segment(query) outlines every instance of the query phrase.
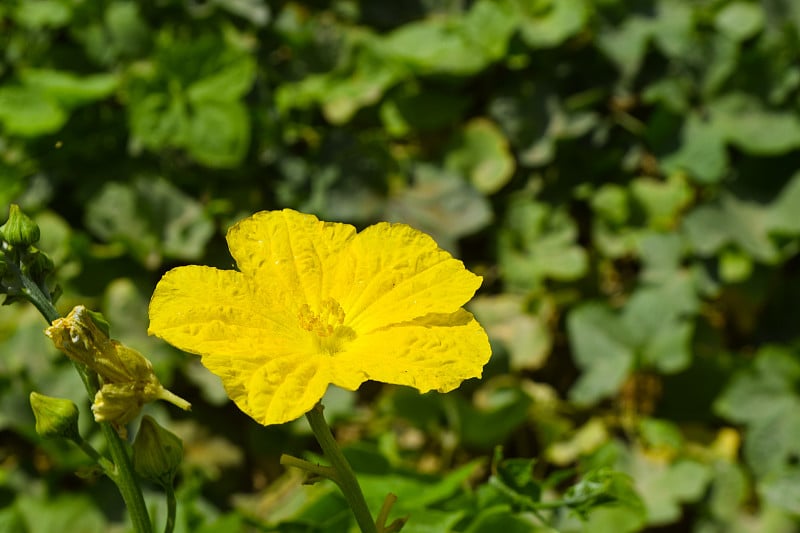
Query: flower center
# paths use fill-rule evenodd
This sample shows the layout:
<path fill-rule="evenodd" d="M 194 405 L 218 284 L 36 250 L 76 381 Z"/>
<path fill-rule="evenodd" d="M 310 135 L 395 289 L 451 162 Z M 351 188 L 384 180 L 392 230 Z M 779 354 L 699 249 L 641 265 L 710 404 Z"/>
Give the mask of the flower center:
<path fill-rule="evenodd" d="M 298 312 L 298 319 L 301 327 L 312 334 L 318 349 L 329 355 L 334 355 L 341 350 L 343 342 L 354 338 L 356 333 L 350 328 L 343 325 L 345 314 L 338 302 L 330 297 L 321 302 L 319 311 L 315 312 L 305 303 Z"/>

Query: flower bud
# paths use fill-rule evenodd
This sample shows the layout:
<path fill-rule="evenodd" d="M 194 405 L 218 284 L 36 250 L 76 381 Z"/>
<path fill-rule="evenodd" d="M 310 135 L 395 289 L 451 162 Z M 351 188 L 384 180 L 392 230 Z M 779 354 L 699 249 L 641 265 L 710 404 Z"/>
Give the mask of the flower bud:
<path fill-rule="evenodd" d="M 140 427 L 133 444 L 133 463 L 135 472 L 143 478 L 159 484 L 164 487 L 171 485 L 179 467 L 183 454 L 182 441 L 175 435 L 159 425 L 152 417 L 145 415 L 142 419 Z"/>
<path fill-rule="evenodd" d="M 25 257 L 26 257 L 25 261 L 27 265 L 27 270 L 33 280 L 38 281 L 46 279 L 54 270 L 55 266 L 51 258 L 46 253 L 34 248 Z"/>
<path fill-rule="evenodd" d="M 37 242 L 40 237 L 40 231 L 38 226 L 31 218 L 24 214 L 16 204 L 11 204 L 9 212 L 9 217 L 6 223 L 0 227 L 0 232 L 7 243 L 20 248 L 26 248 L 30 245 Z"/>
<path fill-rule="evenodd" d="M 78 425 L 78 408 L 72 400 L 50 397 L 32 391 L 30 395 L 30 402 L 36 421 L 35 430 L 42 438 L 66 438 L 74 441 L 79 438 Z"/>

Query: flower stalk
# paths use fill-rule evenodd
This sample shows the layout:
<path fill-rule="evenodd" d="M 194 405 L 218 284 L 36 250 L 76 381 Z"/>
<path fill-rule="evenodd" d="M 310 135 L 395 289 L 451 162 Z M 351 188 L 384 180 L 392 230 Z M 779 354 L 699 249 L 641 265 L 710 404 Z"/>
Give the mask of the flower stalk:
<path fill-rule="evenodd" d="M 380 512 L 378 520 L 374 521 L 365 500 L 363 493 L 352 468 L 336 442 L 324 417 L 322 404 L 319 403 L 305 415 L 315 436 L 331 466 L 318 465 L 289 455 L 282 455 L 280 464 L 296 467 L 306 471 L 315 477 L 327 478 L 334 482 L 342 492 L 356 519 L 358 525 L 362 533 L 394 533 L 399 531 L 407 519 L 399 519 L 388 526 L 384 525 L 392 506 L 396 500 L 396 496 L 392 494 L 388 495 Z"/>

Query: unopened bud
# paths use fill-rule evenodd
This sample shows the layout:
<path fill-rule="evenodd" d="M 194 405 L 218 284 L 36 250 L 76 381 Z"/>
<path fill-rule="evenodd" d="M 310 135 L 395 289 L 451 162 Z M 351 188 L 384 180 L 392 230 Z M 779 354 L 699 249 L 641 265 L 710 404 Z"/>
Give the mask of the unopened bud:
<path fill-rule="evenodd" d="M 32 391 L 30 395 L 30 402 L 36 421 L 35 430 L 42 438 L 65 438 L 71 440 L 79 439 L 78 424 L 78 408 L 72 400 L 50 397 Z"/>
<path fill-rule="evenodd" d="M 37 249 L 32 249 L 26 260 L 28 272 L 33 280 L 43 280 L 54 271 L 55 266 L 51 258 L 45 253 Z"/>
<path fill-rule="evenodd" d="M 36 243 L 40 237 L 40 231 L 38 225 L 29 217 L 22 212 L 18 205 L 11 204 L 9 212 L 9 218 L 3 226 L 0 226 L 0 232 L 5 240 L 7 242 L 13 246 L 25 249 L 30 245 Z"/>
<path fill-rule="evenodd" d="M 183 454 L 182 441 L 175 435 L 159 425 L 152 417 L 145 415 L 142 419 L 140 427 L 133 444 L 133 463 L 136 473 L 143 478 L 165 487 L 171 485 L 179 467 Z"/>

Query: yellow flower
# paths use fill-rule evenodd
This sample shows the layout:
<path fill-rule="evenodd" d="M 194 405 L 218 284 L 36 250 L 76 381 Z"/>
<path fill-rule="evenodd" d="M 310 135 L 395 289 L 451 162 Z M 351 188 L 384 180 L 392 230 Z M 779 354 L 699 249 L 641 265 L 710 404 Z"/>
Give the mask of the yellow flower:
<path fill-rule="evenodd" d="M 491 353 L 486 333 L 473 316 L 462 308 L 483 281 L 445 251 L 438 248 L 432 238 L 404 224 L 378 223 L 358 233 L 351 225 L 318 221 L 317 217 L 287 210 L 260 212 L 232 226 L 226 237 L 239 271 L 200 266 L 178 267 L 166 273 L 155 289 L 150 305 L 150 332 L 181 349 L 201 355 L 203 364 L 221 378 L 228 394 L 241 410 L 263 425 L 276 424 L 296 419 L 314 407 L 330 383 L 353 391 L 366 379 L 411 386 L 425 392 L 434 389 L 444 392 L 457 388 L 463 380 L 479 376 Z"/>

